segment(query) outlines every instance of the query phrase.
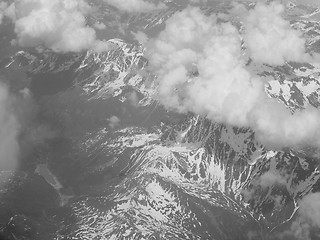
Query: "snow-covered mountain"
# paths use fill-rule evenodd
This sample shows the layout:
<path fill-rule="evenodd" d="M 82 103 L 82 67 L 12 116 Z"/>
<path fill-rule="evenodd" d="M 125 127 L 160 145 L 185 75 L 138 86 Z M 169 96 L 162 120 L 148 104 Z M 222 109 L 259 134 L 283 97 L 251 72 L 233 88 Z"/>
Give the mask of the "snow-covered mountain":
<path fill-rule="evenodd" d="M 238 128 L 210 121 L 205 118 L 189 114 L 178 114 L 166 110 L 157 102 L 155 76 L 147 70 L 148 61 L 143 56 L 143 46 L 127 37 L 134 31 L 142 28 L 150 34 L 163 26 L 166 19 L 183 7 L 183 3 L 171 2 L 169 8 L 159 13 L 130 16 L 120 38 L 109 39 L 113 47 L 108 53 L 89 52 L 73 54 L 59 54 L 47 51 L 40 52 L 25 50 L 3 60 L 0 65 L 4 71 L 13 72 L 24 71 L 30 80 L 27 84 L 41 104 L 43 118 L 48 119 L 64 134 L 38 155 L 37 161 L 41 164 L 45 161 L 52 172 L 73 197 L 65 206 L 68 216 L 60 212 L 46 212 L 48 220 L 54 222 L 55 239 L 227 239 L 264 239 L 275 236 L 286 228 L 295 219 L 300 200 L 308 193 L 319 191 L 320 182 L 319 159 L 312 149 L 271 151 L 256 141 L 254 132 L 247 128 Z M 266 94 L 282 102 L 293 111 L 310 104 L 318 108 L 320 89 L 320 65 L 290 63 L 278 68 L 264 65 L 258 74 L 269 80 L 265 87 Z M 308 50 L 319 52 L 319 23 L 313 19 L 318 10 L 314 8 L 312 12 L 292 21 L 292 26 L 302 30 L 308 40 Z M 203 10 L 209 13 L 216 11 L 212 6 Z M 105 21 L 98 15 L 92 21 Z M 297 6 L 290 5 L 292 15 L 297 13 L 293 9 Z M 12 218 L 6 228 L 12 223 Z"/>

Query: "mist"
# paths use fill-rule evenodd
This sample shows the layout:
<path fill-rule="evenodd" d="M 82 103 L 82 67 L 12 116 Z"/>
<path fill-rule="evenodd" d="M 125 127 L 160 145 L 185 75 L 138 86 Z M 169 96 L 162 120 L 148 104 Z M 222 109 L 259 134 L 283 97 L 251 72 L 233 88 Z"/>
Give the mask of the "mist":
<path fill-rule="evenodd" d="M 2 83 L 0 83 L 0 171 L 9 170 L 13 170 L 17 167 L 20 150 L 18 139 L 21 127 L 12 109 L 13 99 L 9 92 L 8 87 Z"/>
<path fill-rule="evenodd" d="M 39 120 L 38 116 L 40 110 L 38 105 L 33 98 L 32 93 L 26 88 L 22 90 L 14 92 L 10 90 L 10 84 L 6 84 L 7 80 L 2 77 L 0 84 L 0 162 L 0 171 L 14 171 L 18 169 L 24 161 L 25 161 L 35 148 L 46 145 L 45 144 L 50 140 L 56 137 L 59 132 L 46 123 Z"/>

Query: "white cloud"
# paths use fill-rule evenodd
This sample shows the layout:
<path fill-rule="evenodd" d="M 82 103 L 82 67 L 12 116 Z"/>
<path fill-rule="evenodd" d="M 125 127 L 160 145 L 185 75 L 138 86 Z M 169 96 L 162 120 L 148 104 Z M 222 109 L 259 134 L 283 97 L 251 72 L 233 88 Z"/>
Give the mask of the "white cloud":
<path fill-rule="evenodd" d="M 208 17 L 204 16 L 198 8 L 189 8 L 175 15 L 167 21 L 166 29 L 161 33 L 157 39 L 150 41 L 147 53 L 152 67 L 157 70 L 159 77 L 159 98 L 167 107 L 175 109 L 182 112 L 192 111 L 198 114 L 206 115 L 213 120 L 222 121 L 226 121 L 231 123 L 244 125 L 248 122 L 247 117 L 248 110 L 253 107 L 252 104 L 259 95 L 255 89 L 262 92 L 262 84 L 251 77 L 249 72 L 243 68 L 243 63 L 241 59 L 241 41 L 237 29 L 229 23 L 223 24 L 216 24 L 216 20 L 214 16 Z M 229 103 L 236 99 L 237 108 L 233 108 L 233 111 L 229 111 Z M 199 76 L 192 76 L 193 74 L 197 75 L 199 71 Z"/>
<path fill-rule="evenodd" d="M 248 115 L 260 97 L 263 87 L 262 83 L 249 73 L 244 67 L 245 64 L 241 57 L 241 40 L 237 30 L 231 23 L 217 24 L 215 16 L 204 16 L 198 8 L 187 8 L 187 9 L 174 15 L 172 18 L 167 21 L 165 30 L 161 32 L 158 38 L 150 41 L 147 45 L 147 55 L 150 61 L 151 67 L 156 70 L 159 77 L 159 100 L 167 107 L 183 112 L 191 111 L 197 114 L 205 115 L 209 118 L 221 122 L 227 122 L 234 125 L 247 126 L 249 120 Z"/>
<path fill-rule="evenodd" d="M 133 32 L 132 31 L 132 36 L 133 34 L 135 41 L 136 39 L 139 43 L 144 44 L 148 41 L 148 37 L 144 32 L 138 31 L 137 33 Z"/>
<path fill-rule="evenodd" d="M 306 145 L 320 147 L 320 114 L 318 110 L 311 107 L 293 114 L 283 105 L 272 99 L 268 98 L 264 90 L 264 82 L 256 75 L 250 72 L 246 67 L 247 58 L 245 59 L 242 47 L 242 39 L 237 29 L 230 23 L 217 23 L 216 16 L 205 16 L 199 9 L 190 7 L 173 15 L 166 23 L 166 27 L 157 38 L 151 40 L 146 44 L 147 48 L 146 55 L 149 60 L 150 67 L 158 76 L 158 100 L 168 108 L 181 112 L 194 112 L 215 121 L 222 122 L 241 127 L 250 127 L 256 132 L 256 136 L 259 141 L 267 146 L 278 149 L 284 147 L 302 147 Z M 287 51 L 287 46 L 281 41 L 287 41 L 286 36 L 277 43 L 284 57 L 277 57 L 279 65 L 283 59 L 292 58 Z M 290 45 L 296 47 L 300 52 L 300 45 Z M 294 52 L 296 49 L 292 47 L 290 51 Z"/>
<path fill-rule="evenodd" d="M 58 52 L 76 52 L 86 50 L 91 48 L 95 49 L 104 50 L 108 49 L 108 44 L 104 42 L 97 40 L 96 33 L 94 29 L 86 25 L 86 16 L 91 12 L 91 8 L 84 0 L 17 0 L 14 6 L 16 11 L 15 22 L 15 31 L 17 35 L 16 41 L 20 46 L 29 47 L 43 46 Z"/>
<path fill-rule="evenodd" d="M 261 102 L 252 113 L 252 120 L 251 127 L 255 130 L 257 138 L 263 143 L 273 148 L 282 147 L 295 147 L 312 146 L 318 148 L 320 147 L 320 111 L 310 106 L 304 110 L 299 110 L 292 115 L 282 104 L 275 102 Z"/>
<path fill-rule="evenodd" d="M 109 123 L 109 127 L 113 128 L 111 129 L 118 127 L 120 124 L 121 120 L 116 116 L 113 116 L 108 119 Z"/>
<path fill-rule="evenodd" d="M 244 39 L 250 55 L 255 62 L 266 63 L 272 65 L 281 65 L 288 61 L 294 61 L 301 62 L 307 60 L 308 56 L 305 52 L 305 40 L 302 36 L 302 32 L 291 28 L 289 21 L 285 20 L 282 16 L 284 10 L 284 6 L 277 2 L 271 2 L 268 6 L 264 3 L 260 2 L 256 4 L 255 8 L 246 13 L 244 24 L 245 30 Z"/>
<path fill-rule="evenodd" d="M 122 11 L 129 12 L 147 12 L 151 11 L 164 9 L 166 6 L 166 5 L 162 3 L 158 3 L 156 4 L 151 2 L 147 0 L 103 0 L 107 3 L 112 6 L 113 6 Z"/>

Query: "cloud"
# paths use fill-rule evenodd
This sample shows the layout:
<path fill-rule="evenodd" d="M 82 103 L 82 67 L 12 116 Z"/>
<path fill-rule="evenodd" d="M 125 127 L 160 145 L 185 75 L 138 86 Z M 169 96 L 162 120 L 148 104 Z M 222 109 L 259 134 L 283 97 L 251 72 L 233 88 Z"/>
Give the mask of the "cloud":
<path fill-rule="evenodd" d="M 156 73 L 158 86 L 158 100 L 169 109 L 184 113 L 191 112 L 204 116 L 214 121 L 225 123 L 240 127 L 250 127 L 255 131 L 257 139 L 268 147 L 279 149 L 286 147 L 295 147 L 299 148 L 308 145 L 320 148 L 320 114 L 317 109 L 310 107 L 292 114 L 284 105 L 268 97 L 264 90 L 265 81 L 249 70 L 246 65 L 248 61 L 244 54 L 242 38 L 237 28 L 228 22 L 218 23 L 216 15 L 206 16 L 197 8 L 190 7 L 175 14 L 167 20 L 165 29 L 155 38 L 149 40 L 146 44 L 146 56 L 149 60 L 150 69 Z M 293 55 L 287 49 L 287 36 L 279 39 L 277 45 L 282 56 L 277 56 L 272 61 L 280 64 L 285 60 L 294 59 Z M 296 51 L 295 46 L 303 55 L 300 44 L 292 44 L 291 52 Z M 257 12 L 262 11 L 258 5 Z M 273 5 L 266 8 L 274 8 Z"/>
<path fill-rule="evenodd" d="M 7 7 L 7 3 L 2 1 L 0 3 L 0 23 L 1 25 L 4 16 L 4 12 Z"/>
<path fill-rule="evenodd" d="M 2 22 L 4 17 L 6 17 L 13 18 L 14 14 L 14 9 L 12 4 L 10 5 L 7 4 L 9 3 L 0 0 L 0 25 Z"/>
<path fill-rule="evenodd" d="M 24 88 L 14 95 L 13 102 L 11 107 L 14 112 L 15 117 L 20 124 L 21 125 L 20 129 L 19 140 L 20 150 L 23 156 L 25 156 L 35 148 L 33 147 L 44 145 L 50 140 L 57 136 L 57 132 L 50 126 L 46 124 L 39 120 L 38 116 L 40 111 L 39 107 L 35 101 L 31 92 L 28 88 Z"/>
<path fill-rule="evenodd" d="M 0 171 L 7 170 L 11 170 L 15 169 L 18 163 L 18 159 L 20 151 L 18 140 L 18 136 L 20 131 L 20 125 L 17 120 L 12 110 L 12 97 L 9 92 L 8 88 L 2 83 L 0 83 Z"/>
<path fill-rule="evenodd" d="M 96 22 L 94 25 L 94 26 L 96 29 L 103 30 L 107 28 L 105 24 L 101 22 L 99 23 L 100 22 Z"/>
<path fill-rule="evenodd" d="M 297 4 L 307 5 L 316 6 L 320 6 L 320 2 L 317 0 L 284 0 L 284 2 L 289 3 L 289 2 L 293 2 Z"/>
<path fill-rule="evenodd" d="M 188 1 L 192 4 L 206 4 L 211 0 L 190 0 Z"/>
<path fill-rule="evenodd" d="M 251 57 L 255 62 L 266 63 L 272 65 L 281 65 L 288 61 L 302 62 L 308 59 L 309 56 L 305 53 L 305 44 L 306 42 L 300 31 L 291 28 L 290 22 L 284 19 L 282 15 L 285 9 L 283 5 L 277 2 L 272 2 L 268 5 L 259 1 L 255 7 L 248 12 L 244 20 L 244 26 L 245 30 L 244 39 L 245 43 Z"/>
<path fill-rule="evenodd" d="M 316 108 L 310 107 L 303 110 L 298 110 L 293 114 L 282 105 L 276 102 L 258 103 L 252 114 L 253 116 L 251 127 L 255 130 L 258 140 L 267 145 L 274 148 L 281 147 L 297 147 L 310 146 L 318 148 L 320 147 L 320 113 Z"/>
<path fill-rule="evenodd" d="M 131 91 L 133 92 L 129 92 L 127 95 L 127 101 L 133 106 L 137 107 L 139 104 L 139 98 L 137 93 L 135 92 L 137 91 Z"/>
<path fill-rule="evenodd" d="M 135 40 L 139 42 L 141 44 L 145 44 L 148 40 L 148 36 L 144 33 L 140 31 L 136 32 L 135 34 L 135 32 L 131 32 Z"/>
<path fill-rule="evenodd" d="M 2 81 L 8 81 L 5 79 L 1 79 L 0 82 L 0 175 L 3 177 L 0 182 L 0 189 L 7 179 L 6 173 L 2 176 L 3 171 L 13 171 L 17 170 L 22 161 L 29 158 L 31 153 L 32 155 L 35 147 L 40 146 L 47 143 L 47 141 L 56 137 L 56 132 L 52 128 L 45 124 L 41 123 L 39 119 L 37 119 L 38 115 L 38 107 L 34 101 L 29 89 L 24 89 L 14 93 L 10 92 L 10 87 L 3 83 Z"/>
<path fill-rule="evenodd" d="M 320 193 L 313 193 L 306 195 L 301 201 L 300 203 L 299 214 L 305 221 L 315 227 L 316 227 L 320 228 Z"/>
<path fill-rule="evenodd" d="M 261 191 L 264 191 L 272 188 L 276 186 L 284 186 L 287 184 L 285 176 L 283 176 L 278 173 L 273 172 L 270 170 L 257 177 L 254 181 L 250 182 L 252 183 L 252 187 L 244 189 L 243 188 L 241 192 L 244 199 L 247 202 L 251 201 L 258 197 L 258 199 L 261 195 Z M 280 208 L 283 200 L 283 196 L 279 195 L 271 195 L 267 197 L 269 198 L 267 199 L 272 200 L 275 206 L 276 207 Z"/>
<path fill-rule="evenodd" d="M 198 8 L 189 8 L 177 14 L 167 21 L 165 30 L 161 32 L 158 38 L 150 41 L 147 45 L 147 57 L 149 58 L 151 67 L 156 70 L 159 77 L 159 98 L 167 107 L 175 109 L 181 112 L 191 111 L 195 113 L 208 116 L 208 118 L 218 121 L 226 121 L 231 123 L 244 125 L 248 122 L 247 115 L 248 111 L 252 108 L 251 103 L 254 103 L 259 96 L 257 92 L 262 91 L 263 87 L 261 83 L 252 78 L 249 72 L 243 68 L 243 63 L 241 59 L 241 41 L 237 29 L 229 23 L 221 24 L 217 24 L 215 16 L 204 16 Z M 237 108 L 233 108 L 233 111 L 229 111 L 229 103 L 236 99 Z"/>
<path fill-rule="evenodd" d="M 116 116 L 113 116 L 108 119 L 109 123 L 109 127 L 113 128 L 111 129 L 118 127 L 120 124 L 121 120 Z"/>
<path fill-rule="evenodd" d="M 302 198 L 299 204 L 298 214 L 296 219 L 292 223 L 289 230 L 283 232 L 279 234 L 277 239 L 287 239 L 291 238 L 299 240 L 307 240 L 314 239 L 313 233 L 312 235 L 313 229 L 320 229 L 320 193 L 310 193 Z"/>
<path fill-rule="evenodd" d="M 242 59 L 241 44 L 241 40 L 237 29 L 229 23 L 217 24 L 217 20 L 215 16 L 204 16 L 198 8 L 188 8 L 177 14 L 167 21 L 165 30 L 160 33 L 159 37 L 150 41 L 147 45 L 147 56 L 150 62 L 151 68 L 155 69 L 159 78 L 159 100 L 167 107 L 183 112 L 191 111 L 197 114 L 204 115 L 213 120 L 221 122 L 227 122 L 231 124 L 244 126 L 248 125 L 248 117 L 250 112 L 260 97 L 263 88 L 263 84 L 256 77 L 251 75 L 244 67 L 245 63 Z"/>
<path fill-rule="evenodd" d="M 152 11 L 159 10 L 166 8 L 166 5 L 162 3 L 157 3 L 157 4 L 150 2 L 146 0 L 103 0 L 110 5 L 115 7 L 120 10 L 123 11 L 131 13 L 144 12 L 148 12 Z"/>
<path fill-rule="evenodd" d="M 57 52 L 77 52 L 89 49 L 94 49 L 98 51 L 106 50 L 109 48 L 108 43 L 97 40 L 96 33 L 94 29 L 86 25 L 86 16 L 91 12 L 91 8 L 84 0 L 17 0 L 14 4 L 16 16 L 15 17 L 15 32 L 17 35 L 16 43 L 23 47 L 32 47 L 43 46 L 51 49 Z"/>
<path fill-rule="evenodd" d="M 285 178 L 281 176 L 272 172 L 268 171 L 269 172 L 265 172 L 259 179 L 259 185 L 263 188 L 272 187 L 270 186 L 277 185 L 285 185 L 286 183 Z"/>

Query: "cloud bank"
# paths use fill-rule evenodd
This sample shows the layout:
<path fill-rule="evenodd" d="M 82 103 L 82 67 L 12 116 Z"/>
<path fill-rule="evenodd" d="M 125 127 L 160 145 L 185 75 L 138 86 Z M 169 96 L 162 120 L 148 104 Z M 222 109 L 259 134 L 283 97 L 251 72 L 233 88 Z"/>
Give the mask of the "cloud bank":
<path fill-rule="evenodd" d="M 298 147 L 309 145 L 320 148 L 320 114 L 317 109 L 310 107 L 292 114 L 284 105 L 268 97 L 264 90 L 264 81 L 248 70 L 246 65 L 247 61 L 242 47 L 243 39 L 237 28 L 230 23 L 217 23 L 217 16 L 205 16 L 199 9 L 189 7 L 181 12 L 174 14 L 166 23 L 166 27 L 157 38 L 151 39 L 146 45 L 147 49 L 146 54 L 150 62 L 150 67 L 158 77 L 158 100 L 168 108 L 181 112 L 191 112 L 205 116 L 212 120 L 229 124 L 240 127 L 250 127 L 255 131 L 257 139 L 262 143 L 271 148 Z M 259 3 L 250 13 L 245 21 L 248 29 L 245 29 L 244 44 L 249 46 L 249 51 L 254 61 L 276 65 L 292 60 L 302 60 L 305 53 L 304 42 L 299 34 L 295 32 L 281 16 L 282 6 L 278 3 L 265 4 Z M 259 42 L 254 43 L 259 47 L 253 46 L 252 38 L 264 38 L 262 46 L 271 51 L 275 43 L 277 54 L 266 54 L 262 56 Z M 258 15 L 262 16 L 261 21 L 253 24 Z M 268 14 L 280 21 L 269 20 Z M 274 31 L 263 31 L 268 28 L 274 29 Z M 281 37 L 274 37 L 276 31 Z M 290 52 L 287 46 L 291 47 Z"/>
<path fill-rule="evenodd" d="M 15 26 L 15 32 L 17 35 L 16 43 L 23 47 L 32 47 L 43 46 L 51 49 L 57 52 L 77 52 L 89 49 L 94 49 L 98 51 L 103 51 L 109 49 L 108 43 L 97 40 L 96 33 L 94 29 L 86 25 L 86 16 L 91 12 L 91 8 L 84 0 L 18 0 L 14 2 L 15 14 L 14 20 Z"/>
<path fill-rule="evenodd" d="M 105 2 L 114 7 L 122 11 L 129 12 L 129 13 L 146 12 L 158 10 L 163 9 L 167 6 L 166 5 L 162 3 L 157 3 L 157 4 L 150 2 L 146 0 L 104 0 Z"/>

